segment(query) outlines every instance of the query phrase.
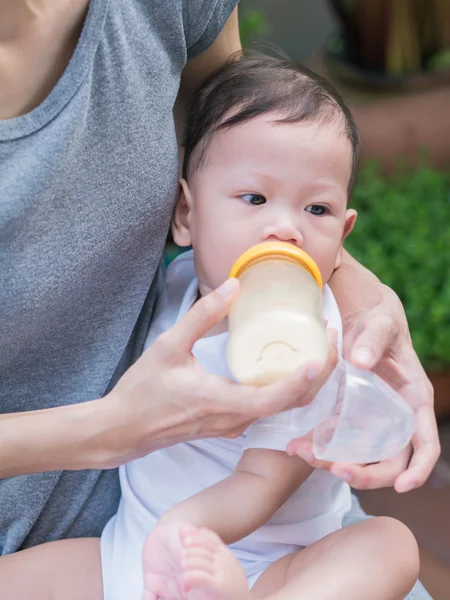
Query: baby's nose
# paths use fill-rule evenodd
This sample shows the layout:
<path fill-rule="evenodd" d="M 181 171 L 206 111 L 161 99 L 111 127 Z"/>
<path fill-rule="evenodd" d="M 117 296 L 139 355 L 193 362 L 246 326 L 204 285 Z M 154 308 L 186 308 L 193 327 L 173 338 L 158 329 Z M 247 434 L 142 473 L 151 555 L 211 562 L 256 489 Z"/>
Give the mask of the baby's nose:
<path fill-rule="evenodd" d="M 303 238 L 300 230 L 294 223 L 287 221 L 270 224 L 266 229 L 264 233 L 264 241 L 280 241 L 293 244 L 297 246 L 301 246 L 303 242 Z"/>

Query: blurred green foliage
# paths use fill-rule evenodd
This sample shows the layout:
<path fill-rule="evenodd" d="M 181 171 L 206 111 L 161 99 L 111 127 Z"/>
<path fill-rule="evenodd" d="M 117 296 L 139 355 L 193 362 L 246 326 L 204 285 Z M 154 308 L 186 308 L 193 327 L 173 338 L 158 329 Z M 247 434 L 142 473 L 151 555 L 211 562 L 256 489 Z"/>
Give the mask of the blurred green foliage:
<path fill-rule="evenodd" d="M 365 164 L 360 172 L 350 205 L 357 210 L 359 215 L 355 228 L 346 243 L 346 247 L 353 256 L 378 276 L 382 282 L 393 288 L 399 296 L 406 311 L 415 348 L 423 364 L 430 370 L 440 370 L 450 364 L 450 173 L 439 172 L 425 165 L 410 171 L 399 167 L 395 175 L 389 178 L 381 177 L 375 163 Z"/>
<path fill-rule="evenodd" d="M 239 27 L 241 42 L 244 49 L 248 49 L 256 42 L 268 34 L 270 30 L 269 29 L 264 12 L 257 9 L 251 9 L 247 7 L 245 0 L 241 0 L 239 7 Z"/>

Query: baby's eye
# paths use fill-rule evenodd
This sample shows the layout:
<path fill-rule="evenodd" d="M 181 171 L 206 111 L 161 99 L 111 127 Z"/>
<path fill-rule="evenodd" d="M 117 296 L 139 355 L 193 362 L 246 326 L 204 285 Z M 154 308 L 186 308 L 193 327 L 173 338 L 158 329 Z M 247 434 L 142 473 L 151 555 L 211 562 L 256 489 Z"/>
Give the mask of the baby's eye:
<path fill-rule="evenodd" d="M 248 193 L 241 196 L 241 198 L 246 202 L 253 205 L 261 205 L 266 203 L 266 200 L 264 196 L 257 194 L 252 193 Z"/>
<path fill-rule="evenodd" d="M 316 216 L 322 216 L 328 213 L 329 212 L 327 207 L 320 205 L 309 205 L 305 210 Z"/>

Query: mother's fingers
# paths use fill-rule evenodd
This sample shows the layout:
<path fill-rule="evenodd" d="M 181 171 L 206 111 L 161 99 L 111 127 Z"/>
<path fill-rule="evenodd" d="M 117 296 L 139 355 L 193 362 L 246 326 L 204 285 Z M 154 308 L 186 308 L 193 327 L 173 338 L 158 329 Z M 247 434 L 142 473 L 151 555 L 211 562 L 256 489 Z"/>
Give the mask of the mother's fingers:
<path fill-rule="evenodd" d="M 414 452 L 408 467 L 405 471 L 398 475 L 395 481 L 395 488 L 397 492 L 402 493 L 421 486 L 426 481 L 438 459 L 440 454 L 440 445 L 436 421 L 433 406 L 429 404 L 420 407 L 416 413 L 416 427 L 412 441 Z"/>
<path fill-rule="evenodd" d="M 159 355 L 164 357 L 171 361 L 176 360 L 184 360 L 190 353 L 195 342 L 206 334 L 213 326 L 224 318 L 228 311 L 239 290 L 239 282 L 235 279 L 227 279 L 220 287 L 198 300 L 186 314 L 171 328 L 160 336 L 156 342 Z"/>
<path fill-rule="evenodd" d="M 373 369 L 383 356 L 385 352 L 395 341 L 399 333 L 398 325 L 395 319 L 387 313 L 379 313 L 371 316 L 370 319 L 366 319 L 363 327 L 359 334 L 357 335 L 349 352 L 351 362 L 362 368 L 369 369 Z"/>
<path fill-rule="evenodd" d="M 400 377 L 397 381 L 403 379 L 404 383 L 400 382 L 397 389 L 415 412 L 421 405 L 426 405 L 430 407 L 434 406 L 434 391 L 431 383 L 412 346 L 408 345 L 402 349 L 402 364 L 398 365 L 398 372 L 400 372 Z"/>
<path fill-rule="evenodd" d="M 399 474 L 403 472 L 407 465 L 411 454 L 411 448 L 408 447 L 395 457 L 375 464 L 364 465 L 342 464 L 333 464 L 330 470 L 332 474 L 347 482 L 355 489 L 377 489 L 383 487 L 389 487 L 393 485 L 395 480 Z"/>
<path fill-rule="evenodd" d="M 394 458 L 374 464 L 366 465 L 359 465 L 347 463 L 337 463 L 322 461 L 314 457 L 311 438 L 311 433 L 306 436 L 293 440 L 288 444 L 287 451 L 289 455 L 297 455 L 314 468 L 330 471 L 335 476 L 347 482 L 355 489 L 376 489 L 382 487 L 392 486 L 397 477 L 404 471 L 408 463 L 411 452 L 411 447 L 407 448 Z"/>

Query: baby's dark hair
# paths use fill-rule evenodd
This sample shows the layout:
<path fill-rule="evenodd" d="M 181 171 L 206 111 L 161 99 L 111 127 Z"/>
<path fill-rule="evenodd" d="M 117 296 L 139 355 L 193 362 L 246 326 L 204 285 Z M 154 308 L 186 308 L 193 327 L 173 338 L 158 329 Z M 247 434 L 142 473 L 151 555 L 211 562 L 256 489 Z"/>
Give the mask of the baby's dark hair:
<path fill-rule="evenodd" d="M 285 58 L 278 58 L 254 53 L 248 56 L 241 56 L 228 62 L 207 79 L 196 94 L 189 112 L 184 141 L 185 150 L 182 175 L 186 178 L 198 169 L 204 161 L 209 144 L 214 133 L 265 114 L 272 113 L 280 116 L 274 122 L 285 123 L 309 122 L 321 125 L 334 122 L 342 124 L 343 132 L 348 138 L 352 147 L 352 167 L 348 188 L 349 198 L 352 191 L 357 167 L 359 151 L 359 136 L 355 122 L 349 109 L 340 95 L 328 81 L 308 69 Z"/>

